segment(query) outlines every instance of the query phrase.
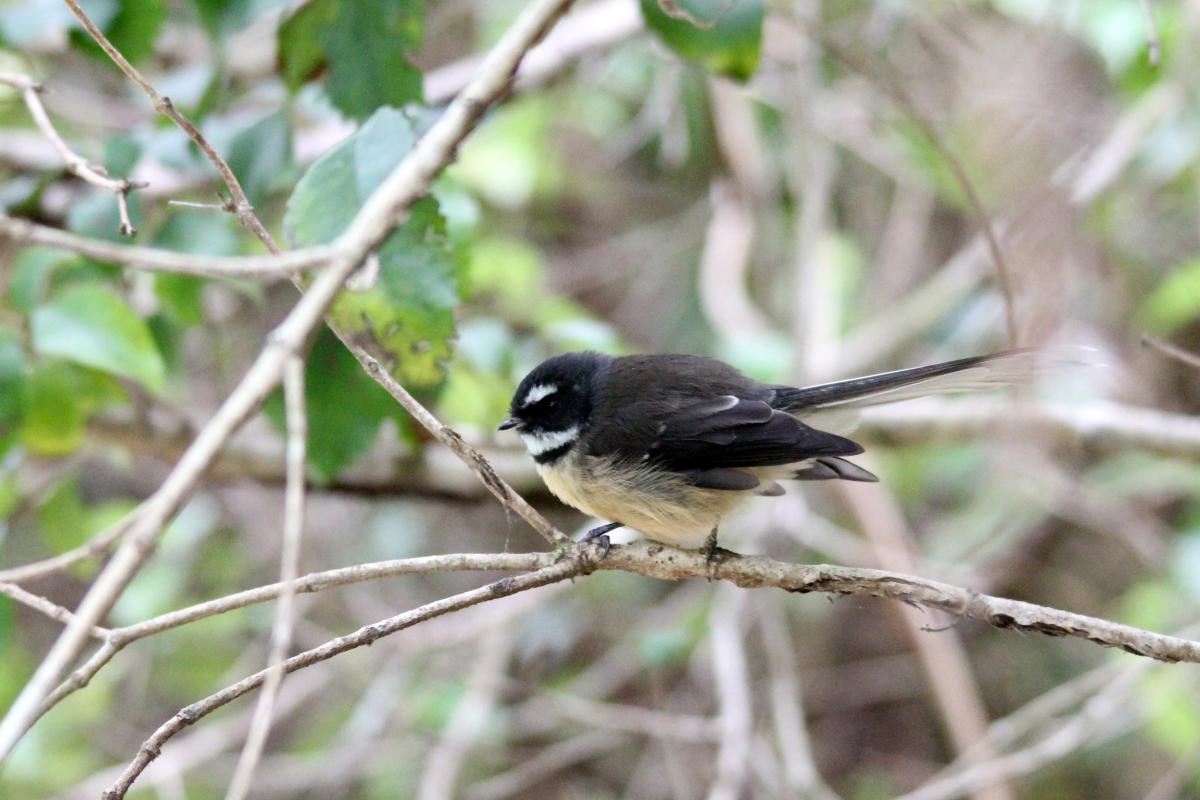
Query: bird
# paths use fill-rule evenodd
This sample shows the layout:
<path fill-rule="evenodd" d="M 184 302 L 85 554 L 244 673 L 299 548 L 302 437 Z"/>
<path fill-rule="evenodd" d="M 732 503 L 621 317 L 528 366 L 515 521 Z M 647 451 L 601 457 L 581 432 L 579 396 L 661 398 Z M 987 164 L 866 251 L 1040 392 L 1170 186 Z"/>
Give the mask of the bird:
<path fill-rule="evenodd" d="M 682 548 L 703 548 L 711 564 L 718 555 L 730 553 L 716 544 L 721 521 L 751 497 L 784 495 L 783 481 L 843 480 L 874 483 L 878 477 L 848 459 L 865 451 L 859 443 L 822 427 L 838 428 L 861 407 L 940 393 L 987 388 L 1029 381 L 1036 367 L 1035 349 L 1016 349 L 804 387 L 761 383 L 714 358 L 683 354 L 609 355 L 591 351 L 566 353 L 545 359 L 519 382 L 499 431 L 517 431 L 548 488 L 560 501 L 607 523 L 588 531 L 579 542 L 598 541 L 607 557 L 610 531 L 628 526 L 654 541 Z"/>

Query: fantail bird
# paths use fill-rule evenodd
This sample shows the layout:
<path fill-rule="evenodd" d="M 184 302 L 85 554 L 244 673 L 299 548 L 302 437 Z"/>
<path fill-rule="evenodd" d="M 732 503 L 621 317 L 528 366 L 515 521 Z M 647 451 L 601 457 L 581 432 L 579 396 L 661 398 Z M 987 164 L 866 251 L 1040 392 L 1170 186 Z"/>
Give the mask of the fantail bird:
<path fill-rule="evenodd" d="M 706 545 L 711 559 L 716 549 L 716 532 L 722 519 L 752 495 L 783 495 L 779 480 L 830 480 L 877 481 L 876 476 L 845 458 L 864 452 L 853 440 L 809 426 L 852 408 L 939 393 L 1024 382 L 1033 374 L 1036 351 L 1015 350 L 801 388 L 759 383 L 719 360 L 689 355 L 665 354 L 614 357 L 593 352 L 566 353 L 543 361 L 520 382 L 500 430 L 517 429 L 548 488 L 564 503 L 611 523 L 591 530 L 583 540 L 601 539 L 607 553 L 607 532 L 626 525 L 659 542 L 690 548 Z"/>

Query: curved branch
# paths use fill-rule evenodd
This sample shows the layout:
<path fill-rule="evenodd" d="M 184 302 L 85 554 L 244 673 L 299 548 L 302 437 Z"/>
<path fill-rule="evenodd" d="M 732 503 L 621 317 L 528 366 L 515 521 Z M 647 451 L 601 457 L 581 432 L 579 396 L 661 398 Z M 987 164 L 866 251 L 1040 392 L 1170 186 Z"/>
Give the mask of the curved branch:
<path fill-rule="evenodd" d="M 40 94 L 46 90 L 43 84 L 24 75 L 0 72 L 0 84 L 8 85 L 20 91 L 24 102 L 36 126 L 58 153 L 69 172 L 90 184 L 113 193 L 117 200 L 120 221 L 118 230 L 121 235 L 131 237 L 136 233 L 129 216 L 127 198 L 130 191 L 145 187 L 145 183 L 136 183 L 128 179 L 116 179 L 109 177 L 102 166 L 93 164 L 72 150 L 53 125 L 40 98 Z"/>
<path fill-rule="evenodd" d="M 552 561 L 545 567 L 433 602 L 330 641 L 282 662 L 287 673 L 302 669 L 434 617 L 498 598 L 601 570 L 624 571 L 660 579 L 719 578 L 743 588 L 777 588 L 796 593 L 814 592 L 889 598 L 1006 628 L 1058 636 L 1071 636 L 1165 662 L 1200 662 L 1200 642 L 1143 630 L 1110 621 L 1030 603 L 991 596 L 941 582 L 883 570 L 825 565 L 794 564 L 760 556 L 730 556 L 713 567 L 702 552 L 684 551 L 647 541 L 613 547 L 605 560 L 595 561 L 595 548 L 578 546 L 559 556 L 547 553 L 443 556 L 409 560 L 443 568 L 454 563 L 482 569 L 510 569 Z M 252 675 L 184 708 L 155 731 L 106 795 L 104 800 L 120 799 L 170 738 L 206 715 L 262 685 L 270 669 Z M 217 601 L 233 608 L 232 597 L 268 599 L 282 592 L 280 583 Z M 323 587 L 336 584 L 317 575 L 300 579 L 291 587 L 298 593 L 305 582 Z M 364 565 L 338 573 L 368 575 L 376 565 Z M 197 619 L 198 606 L 166 617 Z M 151 620 L 142 631 L 166 629 L 162 623 Z M 112 637 L 122 636 L 120 628 Z"/>
<path fill-rule="evenodd" d="M 0 723 L 0 760 L 4 760 L 35 718 L 44 700 L 83 650 L 92 628 L 105 615 L 153 551 L 162 529 L 196 488 L 205 471 L 231 436 L 251 417 L 280 380 L 288 359 L 300 352 L 347 279 L 400 222 L 411 205 L 427 193 L 434 178 L 454 159 L 458 148 L 492 104 L 502 97 L 523 57 L 567 9 L 572 0 L 534 0 L 485 59 L 475 80 L 465 89 L 367 200 L 336 244 L 344 251 L 321 272 L 285 319 L 270 335 L 268 342 L 242 380 L 190 446 L 158 491 L 138 508 L 119 548 L 86 594 L 70 624 L 53 645 Z M 77 11 L 76 0 L 65 0 Z"/>
<path fill-rule="evenodd" d="M 288 659 L 282 663 L 283 672 L 290 673 L 329 659 L 343 652 L 374 643 L 378 639 L 432 618 L 498 598 L 558 582 L 586 572 L 591 568 L 590 549 L 581 548 L 574 557 L 531 573 L 505 578 L 482 587 L 432 602 L 358 630 Z M 160 754 L 162 745 L 176 734 L 224 705 L 262 685 L 269 672 L 270 668 L 258 672 L 222 690 L 184 708 L 156 730 L 140 749 L 137 756 L 108 791 L 103 796 L 104 800 L 118 800 L 124 796 L 138 776 Z"/>
<path fill-rule="evenodd" d="M 0 238 L 28 245 L 40 245 L 65 250 L 101 260 L 135 268 L 208 277 L 244 277 L 275 278 L 284 277 L 297 271 L 323 265 L 340 254 L 336 247 L 320 246 L 301 249 L 278 255 L 221 257 L 184 253 L 154 248 L 118 244 L 82 236 L 21 219 L 0 215 Z"/>
<path fill-rule="evenodd" d="M 111 42 L 87 15 L 76 0 L 63 0 L 92 38 L 124 74 L 146 94 L 157 111 L 172 120 L 196 145 L 219 173 L 231 196 L 227 207 L 244 227 L 255 235 L 272 254 L 278 255 L 282 252 L 256 214 L 237 178 L 230 167 L 191 120 L 177 110 L 171 100 L 159 93 Z"/>
<path fill-rule="evenodd" d="M 702 552 L 684 551 L 644 542 L 612 549 L 611 554 L 596 568 L 626 571 L 668 580 L 710 576 L 729 581 L 744 588 L 778 588 L 797 593 L 816 592 L 883 597 L 943 611 L 958 617 L 983 621 L 995 627 L 1081 638 L 1102 646 L 1117 647 L 1134 654 L 1166 662 L 1200 662 L 1200 642 L 1156 633 L 1102 619 L 1030 603 L 991 596 L 941 582 L 884 570 L 826 565 L 798 565 L 758 556 L 733 557 L 717 565 L 714 574 Z"/>

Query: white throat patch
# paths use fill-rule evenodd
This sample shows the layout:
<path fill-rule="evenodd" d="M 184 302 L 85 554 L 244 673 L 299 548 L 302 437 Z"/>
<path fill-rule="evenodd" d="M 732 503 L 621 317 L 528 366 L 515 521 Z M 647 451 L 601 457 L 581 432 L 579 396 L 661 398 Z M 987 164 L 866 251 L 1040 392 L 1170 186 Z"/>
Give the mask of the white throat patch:
<path fill-rule="evenodd" d="M 553 384 L 538 384 L 530 388 L 525 396 L 521 404 L 522 408 L 528 407 L 538 402 L 548 396 L 557 392 L 559 388 Z"/>
<path fill-rule="evenodd" d="M 579 436 L 579 426 L 575 425 L 561 431 L 537 433 L 520 433 L 530 455 L 537 456 L 552 451 L 577 440 Z"/>

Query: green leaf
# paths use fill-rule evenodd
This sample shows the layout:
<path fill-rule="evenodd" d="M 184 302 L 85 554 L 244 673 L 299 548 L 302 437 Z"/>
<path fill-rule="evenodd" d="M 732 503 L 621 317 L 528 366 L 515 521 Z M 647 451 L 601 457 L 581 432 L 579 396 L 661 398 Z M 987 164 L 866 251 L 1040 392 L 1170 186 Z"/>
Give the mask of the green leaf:
<path fill-rule="evenodd" d="M 754 73 L 759 59 L 764 11 L 762 0 L 673 0 L 667 7 L 674 7 L 699 25 L 685 18 L 675 18 L 664 12 L 662 6 L 668 0 L 641 0 L 642 14 L 648 27 L 669 47 L 682 57 L 711 71 L 744 82 Z"/>
<path fill-rule="evenodd" d="M 454 332 L 453 310 L 458 301 L 457 257 L 451 246 L 435 199 L 428 197 L 412 206 L 407 219 L 377 251 L 381 271 L 376 286 L 365 292 L 342 292 L 330 313 L 338 328 L 366 348 L 398 379 L 411 388 L 430 388 L 442 382 Z M 355 134 L 314 164 L 300 181 L 290 199 L 284 221 L 288 238 L 296 245 L 313 245 L 331 241 L 344 230 L 365 200 L 414 144 L 418 135 L 409 117 L 394 109 L 381 109 Z"/>
<path fill-rule="evenodd" d="M 47 296 L 55 272 L 66 264 L 78 261 L 78 257 L 65 251 L 37 246 L 22 249 L 12 261 L 8 292 L 9 301 L 15 309 L 27 314 Z"/>
<path fill-rule="evenodd" d="M 61 362 L 53 362 L 38 367 L 28 374 L 22 386 L 23 416 L 19 433 L 22 442 L 33 454 L 51 456 L 70 454 L 83 443 L 85 416 L 76 393 L 76 382 L 70 366 Z"/>
<path fill-rule="evenodd" d="M 1136 316 L 1137 325 L 1155 333 L 1167 334 L 1200 315 L 1200 258 L 1179 266 L 1165 278 L 1143 303 Z"/>
<path fill-rule="evenodd" d="M 0 329 L 0 431 L 4 430 L 16 417 L 20 408 L 20 387 L 25 366 L 25 356 L 19 340 L 14 332 Z"/>
<path fill-rule="evenodd" d="M 192 0 L 192 4 L 201 22 L 208 31 L 211 37 L 219 43 L 230 34 L 243 28 L 252 20 L 258 4 L 253 0 Z"/>
<path fill-rule="evenodd" d="M 267 200 L 269 192 L 278 185 L 281 176 L 292 163 L 292 127 L 286 109 L 281 108 L 249 126 L 233 137 L 228 152 L 228 164 L 241 183 L 252 205 L 259 206 Z"/>
<path fill-rule="evenodd" d="M 235 255 L 239 248 L 239 237 L 232 216 L 223 214 L 178 212 L 173 214 L 156 234 L 154 245 L 179 252 L 209 255 Z M 154 276 L 154 291 L 164 315 L 172 322 L 185 327 L 203 322 L 201 299 L 204 286 L 209 282 L 205 279 L 192 276 L 165 273 L 159 273 Z"/>
<path fill-rule="evenodd" d="M 389 417 L 403 419 L 403 411 L 387 393 L 370 378 L 350 353 L 330 331 L 323 329 L 314 344 L 306 364 L 306 385 L 305 394 L 308 418 L 308 460 L 318 481 L 329 482 L 344 468 L 350 465 L 372 445 L 382 420 Z M 276 392 L 264 407 L 267 415 L 281 431 L 285 430 L 285 415 L 281 396 Z"/>
<path fill-rule="evenodd" d="M 22 389 L 24 381 L 25 356 L 19 340 L 13 332 L 0 329 L 0 455 L 6 451 L 13 440 L 13 436 L 22 415 Z"/>
<path fill-rule="evenodd" d="M 382 106 L 399 106 L 423 100 L 422 75 L 406 57 L 420 45 L 423 21 L 423 5 L 415 0 L 314 0 L 299 9 L 280 26 L 278 34 L 278 51 L 285 82 L 293 91 L 315 75 L 324 65 L 328 67 L 327 93 L 334 106 L 350 118 L 365 119 Z"/>
<path fill-rule="evenodd" d="M 114 47 L 132 63 L 136 64 L 153 53 L 154 45 L 167 13 L 166 0 L 120 0 L 117 12 L 109 24 L 102 28 Z M 77 47 L 92 56 L 109 64 L 113 63 L 85 31 L 72 31 L 72 38 Z"/>
<path fill-rule="evenodd" d="M 164 389 L 165 371 L 163 360 L 145 323 L 117 294 L 105 287 L 93 283 L 69 288 L 47 303 L 35 309 L 31 317 L 32 340 L 34 349 L 43 356 L 55 356 L 137 381 L 156 393 Z"/>

